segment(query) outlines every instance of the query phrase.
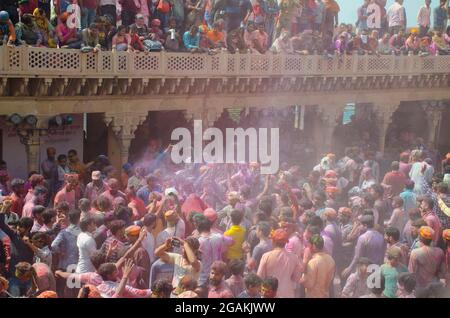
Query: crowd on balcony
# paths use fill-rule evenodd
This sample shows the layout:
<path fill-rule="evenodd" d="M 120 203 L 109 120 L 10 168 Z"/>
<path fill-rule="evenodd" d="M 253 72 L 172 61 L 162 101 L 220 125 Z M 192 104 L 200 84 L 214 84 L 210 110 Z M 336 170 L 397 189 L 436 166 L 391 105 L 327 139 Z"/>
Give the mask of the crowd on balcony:
<path fill-rule="evenodd" d="M 136 52 L 161 51 L 210 53 L 214 54 L 224 50 L 243 53 L 248 52 L 263 54 L 267 52 L 293 54 L 392 54 L 445 55 L 450 54 L 450 29 L 446 26 L 449 17 L 447 0 L 439 0 L 431 7 L 431 0 L 425 0 L 417 15 L 417 28 L 407 28 L 406 11 L 402 0 L 396 0 L 394 4 L 386 9 L 386 0 L 364 0 L 357 10 L 358 19 L 355 24 L 339 24 L 339 13 L 341 9 L 335 0 L 116 0 L 2 0 L 0 6 L 0 37 L 4 43 L 11 46 L 26 45 L 40 47 L 80 49 L 84 52 L 106 50 Z"/>

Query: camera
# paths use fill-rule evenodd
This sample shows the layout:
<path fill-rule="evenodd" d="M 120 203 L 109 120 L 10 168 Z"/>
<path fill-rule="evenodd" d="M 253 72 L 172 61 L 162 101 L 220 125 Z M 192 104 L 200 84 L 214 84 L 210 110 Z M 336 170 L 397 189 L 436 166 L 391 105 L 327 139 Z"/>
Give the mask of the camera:
<path fill-rule="evenodd" d="M 175 247 L 180 247 L 181 245 L 181 244 L 180 240 L 176 238 L 172 238 L 171 243 L 172 246 Z"/>

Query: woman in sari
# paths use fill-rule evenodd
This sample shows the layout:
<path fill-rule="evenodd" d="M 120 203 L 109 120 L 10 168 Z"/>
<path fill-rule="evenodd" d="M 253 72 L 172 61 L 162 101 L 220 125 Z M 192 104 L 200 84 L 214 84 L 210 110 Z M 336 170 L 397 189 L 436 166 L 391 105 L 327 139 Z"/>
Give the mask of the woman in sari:
<path fill-rule="evenodd" d="M 56 43 L 57 43 L 54 32 L 54 29 L 46 17 L 45 14 L 44 10 L 40 8 L 36 8 L 33 12 L 33 13 L 35 24 L 38 30 L 42 36 L 42 40 L 41 44 L 42 46 L 46 46 L 50 48 L 56 48 Z"/>

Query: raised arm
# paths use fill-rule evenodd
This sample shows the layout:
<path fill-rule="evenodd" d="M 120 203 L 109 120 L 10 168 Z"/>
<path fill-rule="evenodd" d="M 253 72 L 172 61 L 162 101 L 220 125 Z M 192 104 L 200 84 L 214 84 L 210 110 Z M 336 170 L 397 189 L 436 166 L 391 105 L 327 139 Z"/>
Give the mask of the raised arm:
<path fill-rule="evenodd" d="M 182 243 L 184 247 L 185 252 L 187 257 L 188 262 L 192 265 L 193 269 L 197 272 L 199 272 L 201 266 L 199 261 L 197 258 L 197 257 L 187 242 L 183 240 L 180 240 Z"/>
<path fill-rule="evenodd" d="M 140 232 L 138 240 L 133 244 L 131 248 L 127 250 L 123 256 L 116 262 L 116 266 L 118 269 L 123 265 L 127 258 L 128 258 L 135 253 L 135 252 L 139 247 L 146 236 L 147 235 L 151 235 L 144 229 Z"/>
<path fill-rule="evenodd" d="M 112 298 L 118 298 L 122 297 L 123 293 L 125 290 L 128 280 L 130 274 L 134 266 L 133 260 L 129 259 L 125 262 L 125 263 L 123 267 L 123 273 L 122 278 Z"/>
<path fill-rule="evenodd" d="M 158 257 L 165 263 L 171 264 L 172 263 L 172 259 L 171 258 L 167 252 L 172 246 L 172 239 L 170 238 L 168 238 L 165 243 L 158 247 L 155 251 L 155 256 Z"/>
<path fill-rule="evenodd" d="M 5 205 L 2 205 L 0 209 L 0 230 L 1 230 L 12 240 L 10 241 L 18 240 L 19 238 L 17 234 L 7 225 L 5 223 L 5 214 L 4 214 L 6 211 Z"/>

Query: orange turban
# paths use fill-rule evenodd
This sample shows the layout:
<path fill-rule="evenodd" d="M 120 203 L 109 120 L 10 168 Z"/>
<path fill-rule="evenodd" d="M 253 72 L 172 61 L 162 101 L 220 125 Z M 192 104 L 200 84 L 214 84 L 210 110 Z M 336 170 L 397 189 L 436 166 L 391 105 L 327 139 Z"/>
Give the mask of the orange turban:
<path fill-rule="evenodd" d="M 338 192 L 338 188 L 333 186 L 327 186 L 326 188 L 326 192 L 329 194 L 333 194 Z"/>
<path fill-rule="evenodd" d="M 450 159 L 450 153 L 447 153 L 446 155 L 446 159 Z"/>
<path fill-rule="evenodd" d="M 128 227 L 125 230 L 125 234 L 129 236 L 138 236 L 142 228 L 136 225 L 133 225 Z"/>
<path fill-rule="evenodd" d="M 40 295 L 36 297 L 38 298 L 58 298 L 57 293 L 53 291 L 52 291 L 48 290 L 50 291 L 45 291 L 40 294 Z"/>
<path fill-rule="evenodd" d="M 443 239 L 446 241 L 450 242 L 450 229 L 447 229 L 443 231 Z"/>
<path fill-rule="evenodd" d="M 423 226 L 419 229 L 419 233 L 422 238 L 429 240 L 433 239 L 435 233 L 433 229 L 431 227 L 427 226 Z"/>
<path fill-rule="evenodd" d="M 69 13 L 67 12 L 65 12 L 60 15 L 60 19 L 62 22 L 66 22 L 69 17 Z"/>
<path fill-rule="evenodd" d="M 287 231 L 283 229 L 278 229 L 274 231 L 271 236 L 272 241 L 276 243 L 285 244 L 288 242 L 289 238 Z"/>

